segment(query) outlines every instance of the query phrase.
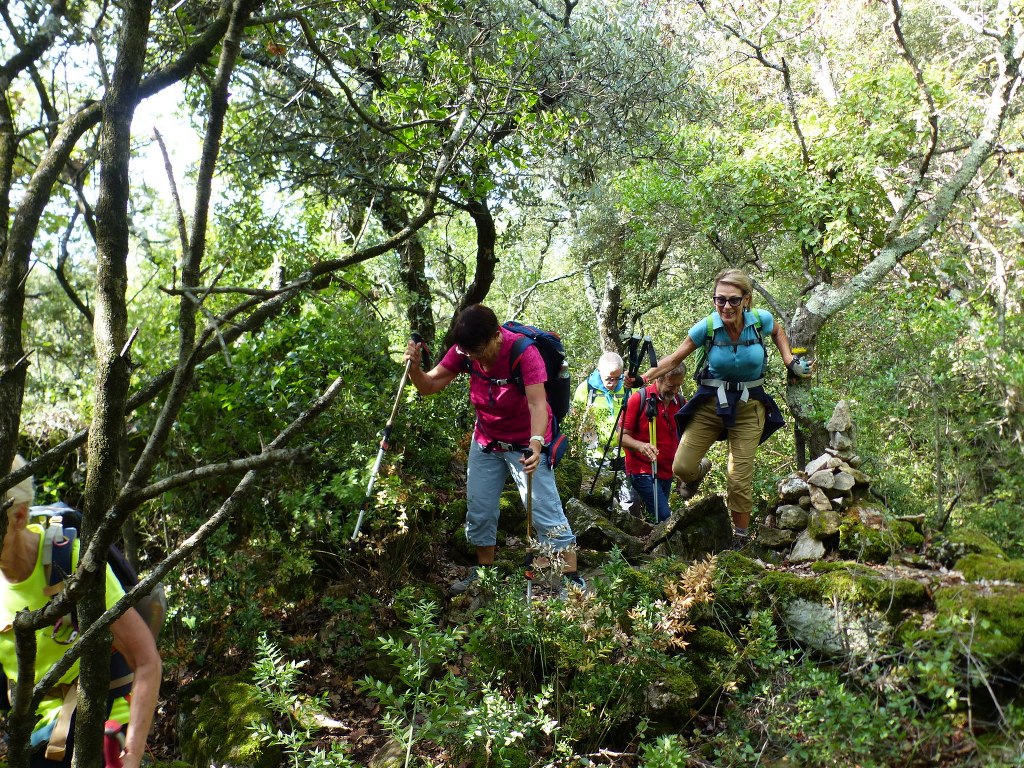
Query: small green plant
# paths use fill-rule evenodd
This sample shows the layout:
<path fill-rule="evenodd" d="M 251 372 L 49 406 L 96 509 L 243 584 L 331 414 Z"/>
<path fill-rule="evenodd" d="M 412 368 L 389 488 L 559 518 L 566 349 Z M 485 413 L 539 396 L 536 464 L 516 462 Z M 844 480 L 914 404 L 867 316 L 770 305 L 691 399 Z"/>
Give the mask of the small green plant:
<path fill-rule="evenodd" d="M 382 723 L 406 750 L 406 767 L 411 763 L 413 744 L 425 739 L 442 741 L 451 740 L 468 709 L 466 681 L 451 671 L 465 633 L 460 629 L 441 630 L 436 623 L 437 605 L 429 601 L 421 601 L 413 606 L 410 612 L 410 642 L 406 643 L 396 638 L 382 638 L 378 643 L 396 664 L 401 685 L 398 689 L 391 683 L 376 680 L 368 676 L 357 684 L 361 691 L 379 700 L 385 714 Z M 438 676 L 440 669 L 446 670 Z"/>
<path fill-rule="evenodd" d="M 252 667 L 258 697 L 279 719 L 279 724 L 259 723 L 249 727 L 264 744 L 282 747 L 290 768 L 350 768 L 354 765 L 344 753 L 344 745 L 335 743 L 326 748 L 316 744 L 315 733 L 320 730 L 324 721 L 325 694 L 310 699 L 297 693 L 297 684 L 305 661 L 294 662 L 286 659 L 280 649 L 263 634 L 257 638 L 257 658 Z"/>
<path fill-rule="evenodd" d="M 642 761 L 639 768 L 687 768 L 690 762 L 690 754 L 681 737 L 675 734 L 661 736 L 652 743 L 644 745 L 641 751 L 641 757 Z"/>
<path fill-rule="evenodd" d="M 520 696 L 509 698 L 491 686 L 486 684 L 477 705 L 467 710 L 464 724 L 463 747 L 473 755 L 480 754 L 486 765 L 494 765 L 503 768 L 515 768 L 525 760 L 528 747 L 535 739 L 553 734 L 558 726 L 557 722 L 546 713 L 551 697 L 550 686 L 537 696 Z"/>

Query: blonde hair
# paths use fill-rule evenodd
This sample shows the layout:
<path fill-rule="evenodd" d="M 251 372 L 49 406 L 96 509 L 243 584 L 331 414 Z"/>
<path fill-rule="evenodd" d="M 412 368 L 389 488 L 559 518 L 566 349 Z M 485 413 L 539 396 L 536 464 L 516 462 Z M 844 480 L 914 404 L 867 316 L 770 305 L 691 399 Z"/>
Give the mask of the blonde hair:
<path fill-rule="evenodd" d="M 747 309 L 751 308 L 753 297 L 753 283 L 749 276 L 742 270 L 734 268 L 730 268 L 722 271 L 715 277 L 714 286 L 716 290 L 720 283 L 731 285 L 741 290 L 744 296 L 748 301 L 744 302 L 744 308 Z"/>
<path fill-rule="evenodd" d="M 15 505 L 23 504 L 32 505 L 34 498 L 34 480 L 32 476 L 28 476 L 20 481 L 19 483 L 6 491 L 6 497 Z M 12 463 L 11 470 L 15 471 L 25 466 L 27 462 L 21 455 L 16 455 Z"/>

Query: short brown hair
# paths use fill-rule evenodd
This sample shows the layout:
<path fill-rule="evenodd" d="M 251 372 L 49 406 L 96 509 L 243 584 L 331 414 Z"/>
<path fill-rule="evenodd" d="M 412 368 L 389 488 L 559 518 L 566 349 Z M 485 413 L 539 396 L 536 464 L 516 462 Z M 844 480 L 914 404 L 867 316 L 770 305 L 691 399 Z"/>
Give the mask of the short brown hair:
<path fill-rule="evenodd" d="M 460 312 L 453 327 L 451 336 L 453 342 L 466 351 L 473 352 L 481 350 L 498 332 L 499 326 L 495 313 L 488 307 L 482 304 L 474 304 Z"/>

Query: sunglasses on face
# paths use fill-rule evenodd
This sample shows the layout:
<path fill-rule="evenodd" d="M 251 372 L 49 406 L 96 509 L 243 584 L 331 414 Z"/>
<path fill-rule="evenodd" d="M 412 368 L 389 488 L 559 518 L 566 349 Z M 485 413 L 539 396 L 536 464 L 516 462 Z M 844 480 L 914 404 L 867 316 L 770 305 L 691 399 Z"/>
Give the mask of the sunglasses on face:
<path fill-rule="evenodd" d="M 720 296 L 716 295 L 712 297 L 715 305 L 719 307 L 723 307 L 727 304 L 731 307 L 738 307 L 743 301 L 745 297 L 741 296 Z"/>

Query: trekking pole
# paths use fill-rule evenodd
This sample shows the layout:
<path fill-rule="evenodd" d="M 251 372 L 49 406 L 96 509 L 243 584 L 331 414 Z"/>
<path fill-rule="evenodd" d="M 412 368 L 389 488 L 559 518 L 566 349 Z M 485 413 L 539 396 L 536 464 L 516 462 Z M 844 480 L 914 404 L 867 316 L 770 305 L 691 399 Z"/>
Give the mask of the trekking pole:
<path fill-rule="evenodd" d="M 530 607 L 532 599 L 533 559 L 531 540 L 532 510 L 532 494 L 533 474 L 531 473 L 526 475 L 526 543 L 527 549 L 525 559 L 525 568 L 524 573 L 526 581 L 526 599 L 528 608 Z"/>
<path fill-rule="evenodd" d="M 600 472 L 604 465 L 612 439 L 616 431 L 619 430 L 619 443 L 615 460 L 616 465 L 621 455 L 621 437 L 623 428 L 620 424 L 620 418 L 624 422 L 625 405 L 631 390 L 627 383 L 624 389 L 622 401 L 619 412 L 606 440 L 600 461 L 595 471 L 589 493 L 593 494 Z M 627 361 L 628 365 L 626 383 L 636 377 L 639 365 L 639 356 L 638 351 L 641 338 L 634 335 L 627 340 Z M 613 494 L 615 477 L 613 473 Z"/>
<path fill-rule="evenodd" d="M 591 487 L 589 493 L 593 494 L 596 483 L 608 452 L 612 439 L 618 430 L 620 433 L 620 439 L 619 452 L 621 452 L 621 430 L 620 422 L 624 422 L 624 415 L 625 407 L 624 402 L 620 408 L 619 412 L 606 440 L 601 459 L 595 471 Z"/>
<path fill-rule="evenodd" d="M 647 414 L 649 425 L 649 441 L 657 454 L 657 430 L 656 426 L 657 410 L 657 399 L 652 397 L 648 399 Z M 654 504 L 654 517 L 655 523 L 659 522 L 658 505 L 657 464 L 657 455 L 651 461 L 652 475 L 652 488 Z"/>
<path fill-rule="evenodd" d="M 390 415 L 382 434 L 376 459 L 372 468 L 364 499 L 360 508 L 355 527 L 350 541 L 354 543 L 358 538 L 361 526 L 366 512 L 371 504 L 373 491 L 378 473 L 384 456 L 389 447 L 390 436 L 401 402 L 401 397 L 409 375 L 412 360 L 407 360 L 400 381 Z M 424 345 L 421 360 L 429 369 L 429 351 Z M 412 340 L 417 343 L 422 343 L 423 339 L 419 334 L 414 332 L 410 335 Z"/>

